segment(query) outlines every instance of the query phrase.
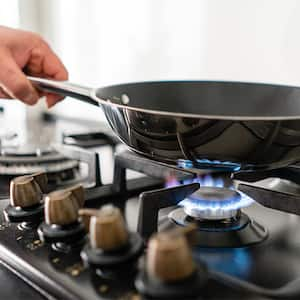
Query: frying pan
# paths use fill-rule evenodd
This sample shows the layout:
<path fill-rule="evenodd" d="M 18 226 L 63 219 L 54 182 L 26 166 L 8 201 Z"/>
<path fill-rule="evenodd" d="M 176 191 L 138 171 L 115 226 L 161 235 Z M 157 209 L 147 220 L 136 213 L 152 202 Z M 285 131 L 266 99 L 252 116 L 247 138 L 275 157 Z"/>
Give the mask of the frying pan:
<path fill-rule="evenodd" d="M 101 107 L 111 127 L 121 140 L 130 147 L 133 151 L 157 161 L 186 168 L 227 168 L 233 171 L 263 170 L 284 167 L 300 161 L 300 88 L 291 86 L 240 82 L 204 81 L 178 81 L 142 82 L 117 85 L 94 89 L 80 86 L 66 82 L 61 82 L 38 78 L 29 77 L 30 81 L 37 87 L 42 90 L 76 98 L 82 101 Z"/>

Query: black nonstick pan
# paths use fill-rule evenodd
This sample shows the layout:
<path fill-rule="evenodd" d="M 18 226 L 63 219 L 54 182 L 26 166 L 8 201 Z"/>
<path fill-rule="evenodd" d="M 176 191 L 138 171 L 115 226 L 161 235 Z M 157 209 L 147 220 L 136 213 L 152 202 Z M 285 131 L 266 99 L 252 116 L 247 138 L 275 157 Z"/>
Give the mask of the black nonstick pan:
<path fill-rule="evenodd" d="M 300 88 L 291 86 L 236 82 L 206 81 L 178 81 L 142 82 L 117 85 L 95 89 L 83 87 L 66 82 L 61 82 L 29 77 L 32 82 L 40 89 L 76 98 L 102 108 L 110 125 L 119 138 L 134 151 L 157 161 L 188 168 L 201 168 L 205 167 L 228 168 L 234 171 L 243 170 L 260 170 L 284 167 L 300 161 Z"/>

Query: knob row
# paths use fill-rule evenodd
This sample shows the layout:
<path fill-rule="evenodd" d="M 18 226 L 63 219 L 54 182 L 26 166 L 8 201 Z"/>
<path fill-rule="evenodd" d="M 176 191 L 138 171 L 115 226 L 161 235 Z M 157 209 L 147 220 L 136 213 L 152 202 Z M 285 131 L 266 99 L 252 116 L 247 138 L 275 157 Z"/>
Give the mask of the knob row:
<path fill-rule="evenodd" d="M 43 234 L 51 230 L 51 225 L 65 226 L 77 222 L 79 217 L 84 225 L 89 235 L 90 246 L 92 250 L 113 251 L 123 248 L 129 244 L 130 235 L 128 231 L 123 217 L 119 209 L 111 205 L 105 205 L 100 210 L 94 209 L 83 209 L 84 201 L 84 191 L 82 185 L 77 185 L 66 189 L 55 191 L 48 194 L 45 198 L 45 222 L 48 226 L 44 225 L 44 230 Z M 182 234 L 161 233 L 151 238 L 148 244 L 148 252 L 146 265 L 149 275 L 164 281 L 176 281 L 190 276 L 195 270 L 195 266 L 186 240 Z M 15 207 L 27 208 L 41 203 L 47 183 L 47 177 L 45 173 L 37 173 L 32 175 L 18 177 L 11 181 L 10 192 L 10 204 Z"/>
<path fill-rule="evenodd" d="M 83 187 L 79 184 L 65 189 L 52 192 L 44 196 L 47 189 L 47 177 L 45 173 L 37 173 L 32 175 L 18 177 L 11 181 L 10 190 L 10 204 L 6 209 L 4 213 L 17 223 L 25 216 L 27 221 L 32 221 L 34 214 L 38 215 L 40 221 L 44 213 L 45 221 L 40 224 L 38 232 L 41 239 L 54 245 L 61 244 L 72 244 L 85 243 L 81 253 L 84 262 L 94 268 L 102 270 L 106 268 L 113 269 L 123 267 L 128 271 L 128 266 L 132 267 L 143 252 L 144 243 L 139 235 L 128 231 L 125 220 L 120 210 L 112 205 L 105 205 L 100 209 L 89 209 L 83 208 L 85 200 Z M 140 272 L 136 280 L 136 287 L 141 294 L 149 295 L 154 299 L 160 299 L 168 294 L 168 299 L 176 299 L 198 295 L 203 282 L 206 276 L 205 271 L 200 274 L 194 262 L 187 238 L 189 230 L 184 229 L 158 233 L 150 238 L 146 256 L 145 269 Z M 86 243 L 85 235 L 89 233 L 89 242 Z M 188 290 L 188 295 L 180 294 Z M 69 251 L 71 248 L 62 248 Z"/>
<path fill-rule="evenodd" d="M 8 220 L 14 222 L 24 222 L 39 223 L 44 214 L 46 224 L 66 225 L 77 221 L 78 217 L 78 210 L 83 207 L 85 199 L 84 198 L 84 189 L 80 184 L 61 190 L 55 191 L 44 196 L 47 191 L 47 175 L 42 172 L 33 174 L 17 177 L 12 180 L 10 184 L 10 205 L 5 210 L 5 214 Z"/>

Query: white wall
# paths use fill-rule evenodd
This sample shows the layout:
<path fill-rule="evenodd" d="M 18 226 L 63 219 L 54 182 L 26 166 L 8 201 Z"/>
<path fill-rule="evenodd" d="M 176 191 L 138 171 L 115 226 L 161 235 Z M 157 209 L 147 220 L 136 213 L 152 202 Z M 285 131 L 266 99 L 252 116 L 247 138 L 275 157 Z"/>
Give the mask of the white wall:
<path fill-rule="evenodd" d="M 300 85 L 300 1 L 294 0 L 262 0 L 242 1 L 228 0 L 224 1 L 210 0 L 205 2 L 205 22 L 206 28 L 203 40 L 205 46 L 203 58 L 204 64 L 201 73 L 202 76 L 210 78 L 221 78 L 237 80 L 263 81 L 270 82 L 279 82 Z"/>
<path fill-rule="evenodd" d="M 56 13 L 51 16 L 57 19 L 52 24 L 56 37 L 57 48 L 69 68 L 72 79 L 98 85 L 127 81 L 175 78 L 217 78 L 239 80 L 283 81 L 300 84 L 299 70 L 300 30 L 300 2 L 296 0 L 189 0 L 185 1 L 167 0 L 158 1 L 146 0 L 133 0 L 129 1 L 115 0 L 73 0 L 72 2 L 64 0 L 50 0 Z"/>
<path fill-rule="evenodd" d="M 149 0 L 133 0 L 129 1 L 115 0 L 73 0 L 72 2 L 64 0 L 51 0 L 52 6 L 52 31 L 49 35 L 70 71 L 70 78 L 75 81 L 95 86 L 99 86 L 121 82 L 146 80 L 185 79 L 218 79 L 271 82 L 300 85 L 300 2 L 296 0 L 188 0 L 184 1 L 168 0 L 157 1 Z M 82 109 L 81 105 L 73 104 L 74 110 Z M 61 109 L 71 104 L 63 103 Z"/>

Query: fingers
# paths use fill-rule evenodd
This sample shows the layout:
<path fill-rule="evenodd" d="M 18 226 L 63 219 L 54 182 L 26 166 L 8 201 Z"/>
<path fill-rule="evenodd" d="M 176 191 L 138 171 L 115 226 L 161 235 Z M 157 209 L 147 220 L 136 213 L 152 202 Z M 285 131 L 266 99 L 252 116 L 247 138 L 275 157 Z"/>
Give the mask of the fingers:
<path fill-rule="evenodd" d="M 30 74 L 34 76 L 46 77 L 51 79 L 63 81 L 68 79 L 68 74 L 66 69 L 60 60 L 56 55 L 46 43 L 42 43 L 39 47 L 35 47 L 31 52 L 30 60 L 25 70 Z M 48 107 L 51 107 L 59 101 L 65 97 L 56 94 L 46 93 L 42 93 L 47 97 L 47 101 Z"/>
<path fill-rule="evenodd" d="M 12 98 L 7 94 L 5 93 L 3 89 L 2 90 L 0 85 L 0 98 L 8 99 Z"/>
<path fill-rule="evenodd" d="M 58 80 L 68 80 L 68 74 L 66 69 L 60 60 L 43 39 L 37 35 L 30 33 L 23 33 L 22 38 L 16 36 L 18 34 L 12 35 L 10 31 L 6 40 L 10 40 L 1 47 L 0 48 L 0 97 L 11 98 L 16 98 L 28 104 L 35 104 L 41 96 L 46 95 L 48 107 L 52 106 L 63 98 L 63 96 L 37 91 L 26 77 L 23 71 L 33 76 L 42 77 Z"/>
<path fill-rule="evenodd" d="M 68 73 L 66 69 L 60 60 L 50 48 L 49 49 L 47 59 L 45 59 L 44 64 L 44 71 L 45 73 L 50 75 L 50 77 L 56 80 L 58 80 L 63 81 L 68 79 Z M 49 109 L 64 98 L 64 96 L 53 94 L 48 93 L 47 98 L 47 103 Z"/>
<path fill-rule="evenodd" d="M 0 86 L 3 92 L 8 95 L 12 98 L 18 99 L 28 104 L 32 105 L 36 103 L 40 97 L 37 92 L 29 81 L 24 74 L 13 58 L 10 52 L 5 48 L 0 48 Z"/>

